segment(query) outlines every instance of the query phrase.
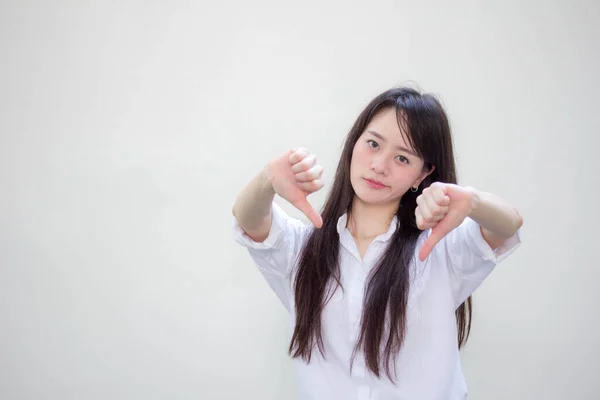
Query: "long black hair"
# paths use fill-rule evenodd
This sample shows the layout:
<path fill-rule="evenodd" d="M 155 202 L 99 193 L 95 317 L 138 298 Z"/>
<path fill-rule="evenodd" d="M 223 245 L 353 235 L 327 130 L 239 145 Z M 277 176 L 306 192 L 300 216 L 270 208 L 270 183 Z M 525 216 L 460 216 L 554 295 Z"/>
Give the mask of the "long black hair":
<path fill-rule="evenodd" d="M 407 191 L 402 197 L 396 215 L 399 221 L 398 227 L 393 235 L 389 246 L 370 275 L 365 291 L 360 332 L 354 353 L 363 350 L 367 368 L 379 377 L 383 370 L 392 381 L 391 369 L 404 340 L 406 328 L 406 311 L 409 289 L 409 265 L 414 256 L 417 240 L 421 232 L 417 227 L 415 218 L 416 200 L 422 190 L 434 182 L 457 183 L 456 172 L 450 126 L 444 108 L 434 95 L 421 93 L 411 88 L 393 88 L 375 97 L 360 114 L 347 136 L 331 189 L 322 212 L 323 228 L 313 230 L 301 252 L 294 282 L 296 322 L 288 352 L 294 357 L 300 357 L 309 363 L 316 344 L 321 353 L 325 354 L 322 333 L 322 311 L 328 300 L 326 294 L 332 282 L 337 286 L 341 286 L 340 280 L 338 219 L 350 210 L 355 194 L 350 181 L 350 166 L 354 146 L 374 116 L 384 109 L 395 108 L 399 126 L 408 128 L 406 134 L 411 146 L 425 162 L 424 168 L 432 171 L 422 182 L 417 192 Z M 460 349 L 467 341 L 471 326 L 472 300 L 470 296 L 455 312 L 458 331 L 457 345 Z"/>

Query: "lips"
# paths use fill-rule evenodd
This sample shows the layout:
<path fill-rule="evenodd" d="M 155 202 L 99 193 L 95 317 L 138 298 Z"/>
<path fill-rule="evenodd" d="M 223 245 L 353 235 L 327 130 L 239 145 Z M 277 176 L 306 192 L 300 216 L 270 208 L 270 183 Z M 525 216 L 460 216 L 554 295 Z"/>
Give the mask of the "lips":
<path fill-rule="evenodd" d="M 386 188 L 387 186 L 379 181 L 366 178 L 364 178 L 367 184 L 372 187 L 375 188 L 379 189 Z"/>

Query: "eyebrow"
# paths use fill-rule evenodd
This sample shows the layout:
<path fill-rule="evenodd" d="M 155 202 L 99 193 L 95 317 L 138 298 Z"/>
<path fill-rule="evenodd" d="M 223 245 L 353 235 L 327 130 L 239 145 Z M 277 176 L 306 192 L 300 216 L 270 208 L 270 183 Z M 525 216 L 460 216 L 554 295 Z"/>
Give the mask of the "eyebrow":
<path fill-rule="evenodd" d="M 402 146 L 398 145 L 399 146 L 394 147 L 400 150 L 408 153 L 416 157 L 419 157 L 419 155 L 415 152 L 414 151 Z M 381 135 L 375 131 L 369 130 L 366 131 L 379 139 L 384 142 L 387 142 L 387 140 Z"/>

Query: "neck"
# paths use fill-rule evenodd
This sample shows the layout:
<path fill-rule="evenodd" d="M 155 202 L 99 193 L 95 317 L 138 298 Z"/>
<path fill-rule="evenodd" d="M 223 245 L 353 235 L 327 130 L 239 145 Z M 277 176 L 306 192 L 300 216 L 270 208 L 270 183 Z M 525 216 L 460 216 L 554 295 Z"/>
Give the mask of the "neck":
<path fill-rule="evenodd" d="M 388 231 L 390 225 L 398 209 L 399 203 L 383 204 L 379 205 L 367 204 L 363 202 L 356 196 L 354 196 L 351 213 L 348 218 L 347 226 L 355 238 L 360 239 L 373 238 Z"/>

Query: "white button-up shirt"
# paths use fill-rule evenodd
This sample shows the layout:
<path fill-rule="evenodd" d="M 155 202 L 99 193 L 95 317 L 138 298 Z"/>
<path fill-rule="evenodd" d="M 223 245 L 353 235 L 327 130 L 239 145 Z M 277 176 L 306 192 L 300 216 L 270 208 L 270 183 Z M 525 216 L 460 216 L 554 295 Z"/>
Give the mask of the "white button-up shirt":
<path fill-rule="evenodd" d="M 491 272 L 496 264 L 513 252 L 520 243 L 520 230 L 498 249 L 492 250 L 482 237 L 479 225 L 469 218 L 440 241 L 423 263 L 417 259 L 418 250 L 432 230 L 424 231 L 419 238 L 410 271 L 410 287 L 408 299 L 405 340 L 395 363 L 397 378 L 394 385 L 383 373 L 379 379 L 366 368 L 363 353 L 358 353 L 350 369 L 351 356 L 359 334 L 364 293 L 371 269 L 375 266 L 396 229 L 399 220 L 394 219 L 387 232 L 374 239 L 362 259 L 347 226 L 347 213 L 338 219 L 337 229 L 340 239 L 340 277 L 344 290 L 337 289 L 322 313 L 323 338 L 325 347 L 325 358 L 317 349 L 313 349 L 311 362 L 307 364 L 300 358 L 294 359 L 301 398 L 315 400 L 341 399 L 346 400 L 393 400 L 467 399 L 467 390 L 461 367 L 460 356 L 457 344 L 456 308 L 467 299 Z M 233 227 L 235 240 L 247 248 L 253 260 L 271 287 L 290 313 L 290 323 L 293 329 L 295 320 L 293 280 L 299 254 L 313 227 L 288 216 L 277 204 L 273 202 L 273 221 L 268 237 L 263 243 L 256 243 L 248 237 L 234 218 Z"/>

